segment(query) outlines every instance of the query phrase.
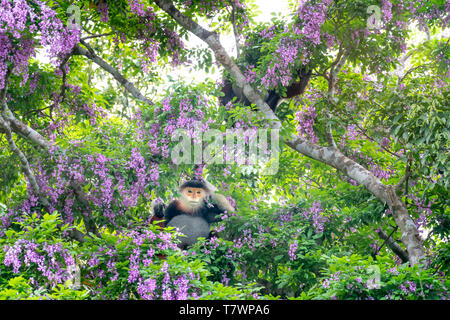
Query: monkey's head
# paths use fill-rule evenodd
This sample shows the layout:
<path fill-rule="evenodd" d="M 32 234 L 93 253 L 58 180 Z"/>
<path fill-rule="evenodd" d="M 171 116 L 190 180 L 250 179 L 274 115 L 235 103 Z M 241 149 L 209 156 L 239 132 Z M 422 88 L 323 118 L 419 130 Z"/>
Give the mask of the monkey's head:
<path fill-rule="evenodd" d="M 199 180 L 189 180 L 180 185 L 179 189 L 181 196 L 180 200 L 185 208 L 190 210 L 190 211 L 194 212 L 203 207 L 204 205 L 204 201 L 205 197 L 209 195 L 210 192 L 203 181 Z"/>

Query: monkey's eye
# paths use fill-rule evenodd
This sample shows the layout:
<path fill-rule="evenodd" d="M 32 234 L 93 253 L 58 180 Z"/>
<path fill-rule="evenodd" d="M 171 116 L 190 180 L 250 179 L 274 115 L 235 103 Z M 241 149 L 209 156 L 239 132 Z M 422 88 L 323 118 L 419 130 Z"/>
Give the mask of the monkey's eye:
<path fill-rule="evenodd" d="M 201 192 L 199 191 L 197 191 L 197 194 L 201 194 Z"/>
<path fill-rule="evenodd" d="M 188 190 L 188 193 L 192 193 L 192 190 Z"/>

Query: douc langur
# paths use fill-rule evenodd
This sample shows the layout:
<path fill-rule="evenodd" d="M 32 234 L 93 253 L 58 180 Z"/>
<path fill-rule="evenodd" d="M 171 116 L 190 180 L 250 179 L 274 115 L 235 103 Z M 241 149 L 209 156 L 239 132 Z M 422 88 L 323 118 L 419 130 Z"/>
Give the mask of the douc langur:
<path fill-rule="evenodd" d="M 180 185 L 179 189 L 181 198 L 171 201 L 166 208 L 163 202 L 152 203 L 153 219 L 150 221 L 161 220 L 165 221 L 159 225 L 175 227 L 184 235 L 179 237 L 180 243 L 182 250 L 198 241 L 198 237 L 209 237 L 211 223 L 216 222 L 219 214 L 225 212 L 233 212 L 234 209 L 223 195 L 215 193 L 217 189 L 209 183 L 198 180 L 189 180 Z"/>

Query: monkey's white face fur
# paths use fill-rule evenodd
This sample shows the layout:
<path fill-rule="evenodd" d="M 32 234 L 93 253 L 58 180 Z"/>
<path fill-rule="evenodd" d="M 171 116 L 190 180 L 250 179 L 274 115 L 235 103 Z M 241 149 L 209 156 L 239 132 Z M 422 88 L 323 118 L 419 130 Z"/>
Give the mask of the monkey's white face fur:
<path fill-rule="evenodd" d="M 193 212 L 195 212 L 202 208 L 204 204 L 203 200 L 207 194 L 204 189 L 200 188 L 187 187 L 182 190 L 181 191 L 181 195 L 180 200 L 183 206 Z"/>

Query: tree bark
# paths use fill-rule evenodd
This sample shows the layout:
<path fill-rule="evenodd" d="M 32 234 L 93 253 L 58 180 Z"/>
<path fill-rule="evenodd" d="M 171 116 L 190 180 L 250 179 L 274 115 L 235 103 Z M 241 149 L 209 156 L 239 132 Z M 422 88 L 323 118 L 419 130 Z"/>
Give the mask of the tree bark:
<path fill-rule="evenodd" d="M 51 150 L 52 144 L 49 142 L 41 135 L 36 131 L 25 124 L 16 118 L 9 108 L 5 106 L 5 110 L 4 114 L 5 120 L 9 121 L 11 125 L 11 129 L 25 139 L 30 141 L 34 144 L 38 146 L 47 151 Z"/>
<path fill-rule="evenodd" d="M 284 141 L 291 148 L 306 156 L 331 166 L 342 172 L 346 175 L 364 186 L 375 196 L 383 202 L 388 204 L 393 213 L 393 218 L 400 229 L 402 234 L 402 241 L 406 248 L 409 256 L 410 263 L 413 265 L 423 261 L 425 257 L 423 245 L 417 229 L 401 199 L 397 196 L 391 187 L 385 185 L 368 170 L 343 154 L 334 146 L 324 147 L 312 143 L 292 134 L 290 138 Z M 256 105 L 270 123 L 272 129 L 278 129 L 282 128 L 282 124 L 270 108 L 256 91 L 247 82 L 242 72 L 227 53 L 220 43 L 219 36 L 215 33 L 205 29 L 188 17 L 183 15 L 173 4 L 170 0 L 155 0 L 156 4 L 182 26 L 194 34 L 210 46 L 218 62 L 222 64 L 234 79 L 238 87 L 242 88 L 243 93 L 250 102 Z"/>
<path fill-rule="evenodd" d="M 134 85 L 134 84 L 129 81 L 116 69 L 109 64 L 95 53 L 93 49 L 86 43 L 83 41 L 80 42 L 89 49 L 87 50 L 78 45 L 75 46 L 72 52 L 75 55 L 83 55 L 98 65 L 103 69 L 109 73 L 134 97 L 139 100 L 144 102 L 149 105 L 153 105 L 153 103 L 140 92 Z"/>
<path fill-rule="evenodd" d="M 13 139 L 10 126 L 7 120 L 4 119 L 2 115 L 0 115 L 0 127 L 4 128 L 6 139 L 12 152 L 20 159 L 21 167 L 23 172 L 27 178 L 33 192 L 39 199 L 42 204 L 47 208 L 49 208 L 50 204 L 47 199 L 42 193 L 30 166 L 28 160 L 21 150 L 18 148 Z"/>
<path fill-rule="evenodd" d="M 386 245 L 402 260 L 402 264 L 408 262 L 408 255 L 406 251 L 401 248 L 399 244 L 384 232 L 380 229 L 381 230 L 376 231 L 380 238 L 385 241 Z"/>
<path fill-rule="evenodd" d="M 42 193 L 35 176 L 24 153 L 16 145 L 12 136 L 12 131 L 42 148 L 45 152 L 51 153 L 52 144 L 36 131 L 26 125 L 17 119 L 7 106 L 5 101 L 6 85 L 0 94 L 1 111 L 0 114 L 0 127 L 5 135 L 11 151 L 20 159 L 22 170 L 26 176 L 33 192 L 39 199 L 40 203 L 51 213 L 51 206 L 46 196 Z M 87 231 L 100 236 L 90 212 L 89 212 L 87 217 L 83 215 L 82 216 Z M 87 240 L 84 239 L 87 235 L 76 229 L 68 230 L 67 232 L 71 238 L 80 242 L 84 242 Z M 82 204 L 86 205 L 84 194 L 80 185 L 74 182 L 73 181 L 72 186 L 78 199 Z"/>

